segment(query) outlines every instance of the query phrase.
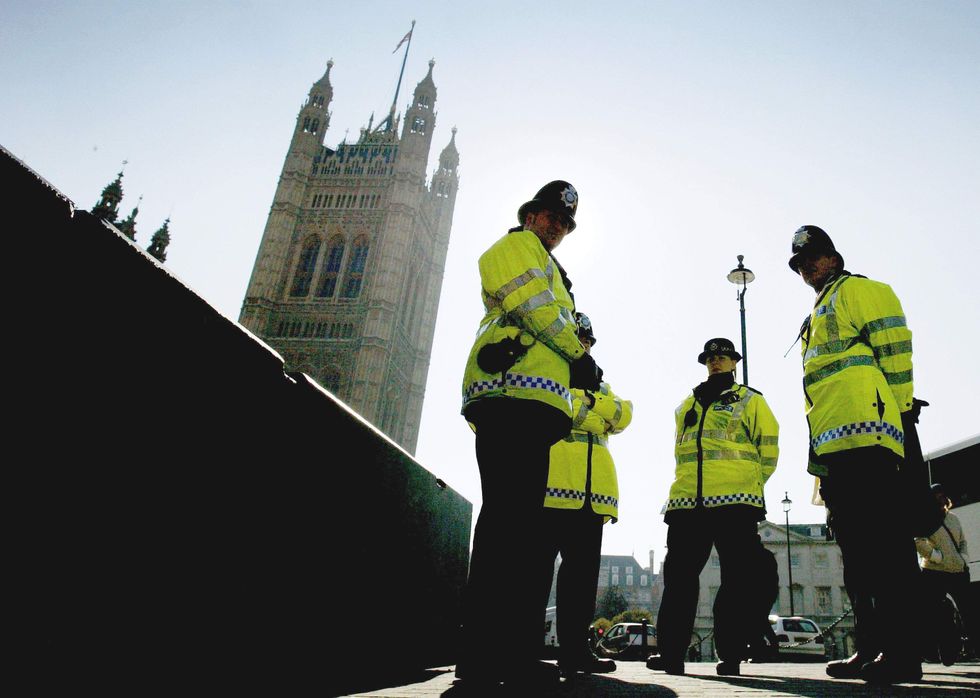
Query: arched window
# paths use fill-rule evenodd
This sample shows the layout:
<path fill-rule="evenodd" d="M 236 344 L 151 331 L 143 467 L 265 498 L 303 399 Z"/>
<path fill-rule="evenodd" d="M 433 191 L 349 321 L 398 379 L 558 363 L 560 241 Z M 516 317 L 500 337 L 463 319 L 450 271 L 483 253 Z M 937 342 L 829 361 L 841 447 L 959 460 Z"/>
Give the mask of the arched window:
<path fill-rule="evenodd" d="M 314 270 L 321 246 L 321 242 L 318 236 L 313 236 L 307 239 L 300 254 L 290 293 L 291 297 L 304 297 L 308 295 Z"/>
<path fill-rule="evenodd" d="M 413 133 L 426 134 L 426 124 L 425 119 L 420 117 L 416 117 L 413 121 L 411 131 Z"/>
<path fill-rule="evenodd" d="M 325 266 L 317 292 L 317 296 L 323 298 L 329 298 L 334 296 L 345 247 L 344 237 L 337 235 L 328 241 Z"/>
<path fill-rule="evenodd" d="M 348 265 L 345 284 L 342 296 L 345 298 L 356 298 L 361 288 L 365 266 L 369 248 L 366 236 L 361 236 L 353 241 L 352 251 Z"/>

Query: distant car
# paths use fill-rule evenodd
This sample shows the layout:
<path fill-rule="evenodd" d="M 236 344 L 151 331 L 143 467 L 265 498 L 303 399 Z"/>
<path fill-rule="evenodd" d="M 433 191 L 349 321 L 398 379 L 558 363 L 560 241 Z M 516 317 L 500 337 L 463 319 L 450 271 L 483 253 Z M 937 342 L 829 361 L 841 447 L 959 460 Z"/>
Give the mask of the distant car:
<path fill-rule="evenodd" d="M 782 617 L 775 615 L 769 615 L 769 621 L 775 634 L 779 647 L 779 654 L 783 656 L 791 656 L 795 658 L 806 658 L 823 659 L 825 655 L 823 635 L 818 625 L 812 620 L 798 616 Z"/>
<path fill-rule="evenodd" d="M 643 623 L 618 623 L 609 628 L 597 645 L 597 653 L 601 656 L 626 659 L 630 658 L 643 659 L 656 652 L 657 648 L 655 625 L 647 623 L 647 640 L 646 645 L 644 649 L 642 636 L 643 630 Z"/>

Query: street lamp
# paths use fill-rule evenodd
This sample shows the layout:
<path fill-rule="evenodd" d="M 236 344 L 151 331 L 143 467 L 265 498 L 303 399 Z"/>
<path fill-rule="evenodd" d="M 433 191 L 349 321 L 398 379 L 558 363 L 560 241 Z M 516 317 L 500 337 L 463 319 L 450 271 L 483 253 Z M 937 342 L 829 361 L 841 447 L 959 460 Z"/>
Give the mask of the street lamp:
<path fill-rule="evenodd" d="M 788 496 L 788 492 L 785 492 L 785 498 L 781 501 L 786 517 L 787 556 L 789 585 L 790 611 L 790 616 L 795 616 L 795 610 L 793 598 L 792 566 L 790 540 L 789 521 L 788 516 L 792 503 Z"/>
<path fill-rule="evenodd" d="M 738 267 L 734 269 L 727 275 L 727 279 L 732 283 L 736 284 L 741 284 L 741 289 L 737 294 L 737 298 L 740 303 L 741 325 L 742 357 L 743 378 L 742 383 L 748 385 L 747 367 L 746 327 L 745 318 L 745 307 L 744 298 L 747 284 L 751 282 L 755 279 L 755 274 L 743 265 L 744 255 L 737 255 Z"/>

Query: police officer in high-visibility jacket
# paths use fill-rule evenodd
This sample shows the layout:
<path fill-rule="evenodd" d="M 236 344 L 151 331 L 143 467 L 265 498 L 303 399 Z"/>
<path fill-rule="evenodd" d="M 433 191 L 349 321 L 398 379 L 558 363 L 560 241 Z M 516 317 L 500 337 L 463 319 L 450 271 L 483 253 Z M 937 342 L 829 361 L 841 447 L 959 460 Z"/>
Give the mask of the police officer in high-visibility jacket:
<path fill-rule="evenodd" d="M 697 360 L 708 368 L 708 377 L 676 409 L 675 476 L 666 506 L 665 521 L 668 525 L 667 550 L 663 568 L 664 591 L 657 622 L 658 655 L 648 659 L 647 667 L 673 674 L 684 673 L 684 658 L 691 638 L 699 595 L 699 576 L 714 545 L 720 559 L 722 584 L 714 601 L 714 639 L 720 661 L 716 668 L 718 675 L 739 675 L 739 663 L 746 658 L 749 641 L 755 640 L 759 610 L 750 601 L 759 596 L 755 588 L 760 571 L 750 561 L 763 559 L 762 545 L 756 528 L 765 515 L 764 485 L 776 467 L 778 455 L 778 424 L 761 393 L 734 381 L 735 366 L 741 358 L 730 339 L 718 338 L 707 341 Z"/>
<path fill-rule="evenodd" d="M 607 673 L 617 669 L 613 660 L 598 658 L 589 645 L 589 627 L 594 615 L 601 554 L 603 523 L 618 519 L 619 492 L 615 466 L 608 448 L 608 437 L 623 431 L 632 421 L 632 403 L 617 396 L 606 381 L 596 391 L 572 389 L 573 424 L 571 433 L 551 447 L 548 485 L 544 499 L 545 513 L 545 553 L 542 557 L 542 586 L 545 599 L 549 596 L 556 556 L 560 553 L 561 559 L 556 585 L 556 615 L 559 650 L 558 666 L 563 674 L 586 673 Z M 576 313 L 579 339 L 589 352 L 596 342 L 593 326 L 587 314 Z"/>
<path fill-rule="evenodd" d="M 569 433 L 572 423 L 571 387 L 598 390 L 601 372 L 578 338 L 570 281 L 551 253 L 574 228 L 579 196 L 572 184 L 558 179 L 545 185 L 517 211 L 520 224 L 494 243 L 478 260 L 485 313 L 465 367 L 462 412 L 476 433 L 476 454 L 481 478 L 482 504 L 477 520 L 463 611 L 463 635 L 456 677 L 469 684 L 494 684 L 502 681 L 521 685 L 558 682 L 559 676 L 556 666 L 539 661 L 545 602 L 541 600 L 537 584 L 514 584 L 515 574 L 540 569 L 542 512 L 551 446 Z"/>
<path fill-rule="evenodd" d="M 799 227 L 793 237 L 789 265 L 818 296 L 801 330 L 805 398 L 810 440 L 808 472 L 819 477 L 820 495 L 828 510 L 830 525 L 842 553 L 845 585 L 855 614 L 856 654 L 848 659 L 829 663 L 826 670 L 833 678 L 862 678 L 879 684 L 920 680 L 921 663 L 909 624 L 914 618 L 907 612 L 909 600 L 915 597 L 918 569 L 912 533 L 906 526 L 912 513 L 903 505 L 901 468 L 906 428 L 912 429 L 913 399 L 911 335 L 899 300 L 888 285 L 845 271 L 843 258 L 826 232 L 815 225 Z"/>

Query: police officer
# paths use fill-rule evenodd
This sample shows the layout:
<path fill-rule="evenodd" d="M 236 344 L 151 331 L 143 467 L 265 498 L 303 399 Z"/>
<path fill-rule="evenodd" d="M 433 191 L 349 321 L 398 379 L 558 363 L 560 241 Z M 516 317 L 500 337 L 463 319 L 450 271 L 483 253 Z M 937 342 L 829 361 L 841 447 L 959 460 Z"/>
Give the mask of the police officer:
<path fill-rule="evenodd" d="M 826 232 L 817 226 L 804 225 L 793 234 L 789 266 L 818 295 L 812 311 L 801 328 L 805 398 L 810 440 L 809 472 L 820 479 L 820 494 L 830 514 L 828 519 L 842 554 L 845 584 L 855 617 L 857 653 L 849 659 L 828 663 L 826 672 L 834 678 L 860 678 L 880 684 L 920 680 L 921 662 L 910 634 L 908 603 L 914 595 L 918 569 L 912 531 L 907 529 L 909 512 L 901 495 L 905 487 L 900 470 L 904 452 L 904 423 L 911 429 L 913 410 L 912 353 L 911 336 L 899 299 L 888 285 L 845 271 L 843 258 Z"/>
<path fill-rule="evenodd" d="M 573 388 L 571 392 L 573 421 L 571 433 L 551 447 L 548 484 L 544 500 L 545 552 L 540 561 L 544 600 L 549 596 L 556 556 L 560 553 L 561 559 L 556 585 L 556 613 L 560 671 L 567 676 L 576 673 L 607 673 L 617 669 L 614 660 L 596 657 L 589 642 L 589 632 L 595 609 L 603 527 L 604 522 L 617 520 L 619 492 L 615 466 L 608 448 L 608 437 L 624 430 L 632 420 L 632 403 L 617 396 L 605 381 L 594 391 Z M 586 314 L 576 313 L 579 339 L 589 353 L 596 342 L 592 323 Z"/>
<path fill-rule="evenodd" d="M 657 622 L 657 641 L 660 654 L 649 658 L 647 667 L 673 674 L 684 673 L 684 658 L 692 633 L 699 592 L 699 576 L 714 544 L 721 563 L 721 585 L 714 603 L 714 638 L 720 661 L 716 668 L 718 675 L 736 675 L 757 629 L 757 604 L 748 602 L 759 595 L 754 588 L 758 567 L 749 561 L 762 560 L 764 554 L 756 525 L 765 517 L 764 485 L 775 469 L 778 455 L 778 424 L 761 393 L 733 381 L 736 364 L 742 358 L 729 339 L 717 338 L 708 340 L 697 360 L 708 368 L 708 379 L 697 386 L 676 410 L 675 476 L 666 506 L 665 521 L 668 525 L 667 552 L 663 568 L 664 591 Z"/>
<path fill-rule="evenodd" d="M 544 608 L 537 584 L 513 584 L 514 575 L 540 570 L 542 512 L 551 446 L 569 433 L 572 423 L 571 386 L 598 391 L 601 372 L 578 338 L 569 280 L 551 253 L 574 228 L 579 195 L 570 182 L 551 181 L 518 209 L 519 225 L 494 243 L 478 260 L 485 313 L 464 369 L 462 413 L 475 431 L 477 459 L 481 478 L 482 504 L 477 520 L 463 611 L 463 642 L 455 676 L 466 683 L 494 684 L 501 681 L 524 684 L 558 682 L 558 669 L 537 659 L 541 649 Z"/>

